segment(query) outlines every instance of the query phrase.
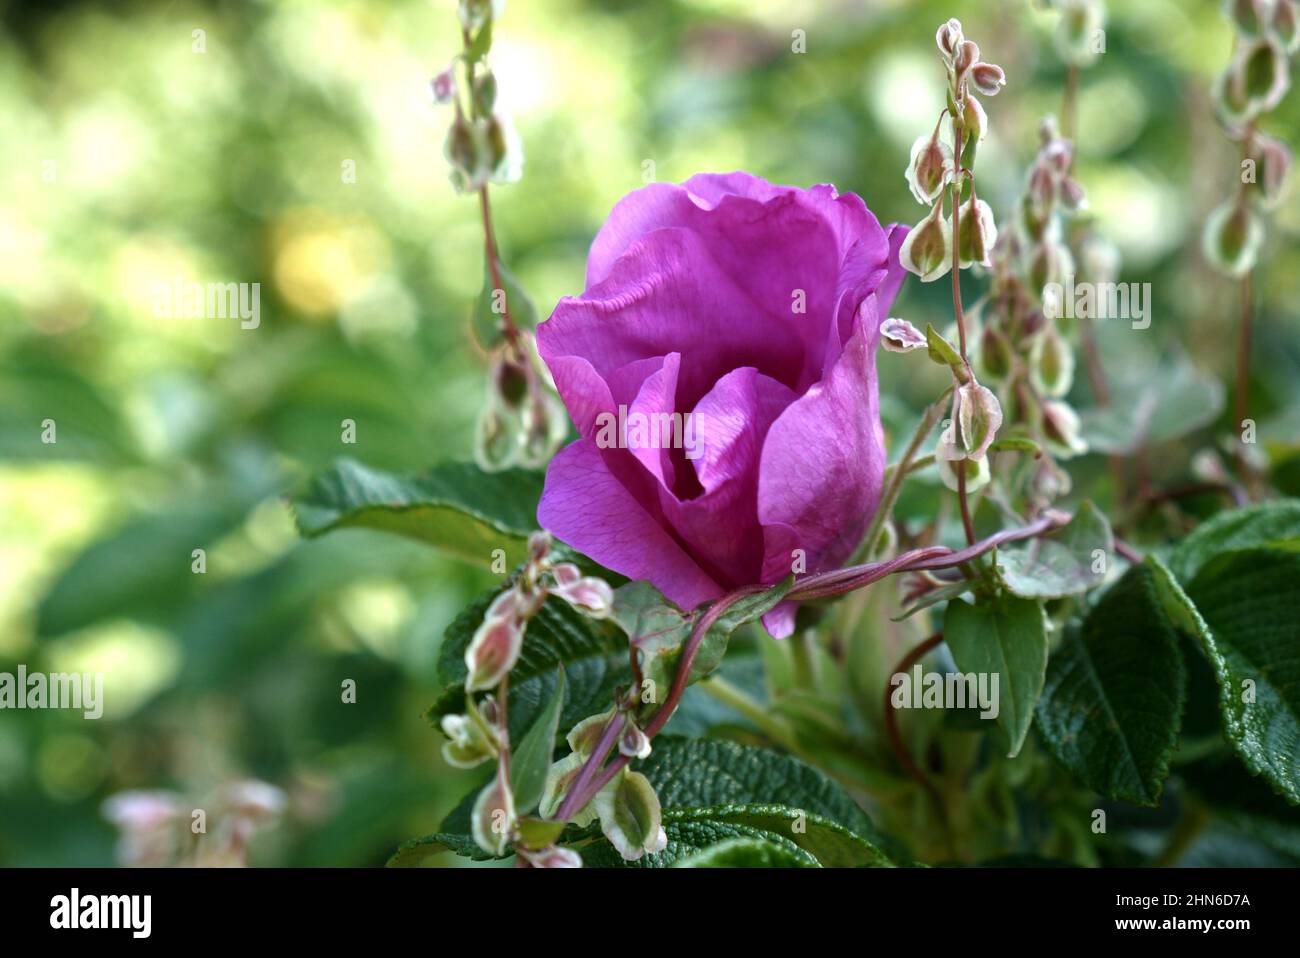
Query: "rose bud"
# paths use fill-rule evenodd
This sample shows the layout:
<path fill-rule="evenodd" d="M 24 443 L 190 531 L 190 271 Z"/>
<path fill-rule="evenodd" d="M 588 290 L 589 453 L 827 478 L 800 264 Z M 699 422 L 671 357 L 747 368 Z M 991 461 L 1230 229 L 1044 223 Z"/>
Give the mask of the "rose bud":
<path fill-rule="evenodd" d="M 971 67 L 969 77 L 972 84 L 978 92 L 986 96 L 995 96 L 1005 84 L 1005 74 L 1000 66 L 984 62 L 978 62 Z"/>
<path fill-rule="evenodd" d="M 1046 399 L 1041 406 L 1043 431 L 1049 450 L 1060 458 L 1067 458 L 1087 452 L 1088 446 L 1079 433 L 1081 428 L 1079 417 L 1071 406 L 1060 400 Z"/>
<path fill-rule="evenodd" d="M 929 214 L 909 232 L 899 252 L 899 259 L 904 268 L 920 277 L 923 282 L 930 282 L 947 274 L 952 264 L 952 235 L 951 226 L 947 218 L 942 216 L 942 201 L 936 203 Z"/>
<path fill-rule="evenodd" d="M 1054 325 L 1047 325 L 1035 340 L 1031 348 L 1029 360 L 1030 381 L 1039 392 L 1051 397 L 1063 397 L 1072 386 L 1075 364 L 1073 352 L 1068 343 L 1059 335 Z"/>
<path fill-rule="evenodd" d="M 1275 0 L 1271 24 L 1272 32 L 1289 56 L 1300 50 L 1300 8 L 1294 0 Z"/>
<path fill-rule="evenodd" d="M 958 491 L 957 470 L 964 470 L 966 479 L 965 489 L 968 493 L 976 491 L 984 486 L 990 481 L 991 476 L 987 456 L 978 460 L 971 459 L 953 460 L 937 459 L 938 473 L 945 486 L 952 491 Z"/>
<path fill-rule="evenodd" d="M 982 200 L 977 200 L 973 192 L 960 209 L 958 247 L 961 267 L 965 268 L 977 263 L 985 267 L 992 267 L 991 254 L 997 239 L 997 232 L 992 210 L 988 203 Z"/>
<path fill-rule="evenodd" d="M 913 195 L 920 204 L 931 204 L 947 183 L 952 181 L 955 171 L 955 163 L 952 150 L 940 137 L 938 124 L 930 137 L 921 136 L 914 142 L 905 176 Z"/>
<path fill-rule="evenodd" d="M 626 861 L 638 861 L 644 854 L 657 852 L 666 847 L 667 839 L 662 824 L 662 815 L 659 799 L 652 785 L 642 773 L 625 771 L 616 777 L 598 793 L 594 801 L 603 834 Z"/>
<path fill-rule="evenodd" d="M 881 345 L 889 352 L 907 352 L 927 346 L 927 340 L 924 334 L 918 330 L 910 323 L 902 319 L 892 317 L 886 319 L 881 325 Z"/>
<path fill-rule="evenodd" d="M 499 773 L 482 790 L 474 803 L 471 814 L 472 837 L 481 849 L 499 858 L 505 853 L 515 822 L 515 812 L 513 798 L 510 789 L 502 782 L 502 777 Z"/>
<path fill-rule="evenodd" d="M 950 65 L 953 61 L 956 53 L 964 38 L 960 21 L 954 18 L 944 23 L 938 30 L 936 36 L 936 43 L 942 55 Z"/>
<path fill-rule="evenodd" d="M 984 457 L 989 446 L 994 440 L 1003 418 L 1001 407 L 996 395 L 990 389 L 972 381 L 958 388 L 957 393 L 960 399 L 958 416 L 962 442 L 967 452 L 967 458 L 978 460 Z"/>
<path fill-rule="evenodd" d="M 465 653 L 464 659 L 468 670 L 466 681 L 466 691 L 486 690 L 495 687 L 514 665 L 522 649 L 526 625 L 513 611 L 502 614 L 493 614 L 490 607 L 487 615 L 476 631 Z"/>
<path fill-rule="evenodd" d="M 1240 277 L 1252 269 L 1255 264 L 1259 248 L 1263 240 L 1263 227 L 1258 216 L 1247 203 L 1230 200 L 1216 208 L 1207 219 L 1203 235 L 1203 249 L 1207 260 L 1222 272 L 1231 277 Z"/>

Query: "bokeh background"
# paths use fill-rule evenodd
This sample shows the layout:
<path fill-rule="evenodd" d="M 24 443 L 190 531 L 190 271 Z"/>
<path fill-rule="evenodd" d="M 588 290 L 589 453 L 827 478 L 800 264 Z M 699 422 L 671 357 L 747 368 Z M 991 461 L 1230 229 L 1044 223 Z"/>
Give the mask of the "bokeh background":
<path fill-rule="evenodd" d="M 443 627 L 493 577 L 405 541 L 355 529 L 300 542 L 283 497 L 342 453 L 397 472 L 470 455 L 485 366 L 467 331 L 483 268 L 476 204 L 452 192 L 441 145 L 449 114 L 431 103 L 426 84 L 460 48 L 454 0 L 76 3 L 0 4 L 0 671 L 104 671 L 106 714 L 96 723 L 66 711 L 0 712 L 0 865 L 111 865 L 116 834 L 100 810 L 105 797 L 127 789 L 172 789 L 200 799 L 223 783 L 252 776 L 282 788 L 290 801 L 283 823 L 254 842 L 254 864 L 379 865 L 402 839 L 431 831 L 471 780 L 441 763 L 438 736 L 420 715 L 439 689 L 434 664 Z M 512 0 L 499 22 L 491 62 L 526 149 L 523 180 L 492 192 L 503 255 L 545 316 L 559 296 L 580 291 L 587 245 L 614 201 L 644 182 L 740 168 L 789 184 L 830 183 L 860 193 L 883 221 L 919 219 L 902 174 L 912 140 L 931 127 L 943 103 L 934 29 L 953 15 L 1010 78 L 988 109 L 992 131 L 979 159 L 980 193 L 1004 217 L 1035 148 L 1039 117 L 1060 108 L 1065 71 L 1051 44 L 1054 17 L 1018 0 L 981 2 L 757 0 Z M 1214 121 L 1208 87 L 1229 56 L 1231 33 L 1213 0 L 1111 4 L 1104 55 L 1081 76 L 1078 171 L 1101 227 L 1123 251 L 1125 280 L 1152 283 L 1153 327 L 1110 348 L 1139 364 L 1179 350 L 1224 379 L 1231 365 L 1234 288 L 1204 266 L 1199 224 L 1234 182 L 1237 158 Z M 1252 407 L 1275 451 L 1300 435 L 1300 208 L 1294 186 L 1274 216 L 1258 286 L 1260 310 Z M 155 283 L 260 282 L 261 327 L 244 331 L 234 319 L 159 319 L 152 310 Z M 881 362 L 887 414 L 920 407 L 941 384 L 888 356 Z M 910 283 L 893 311 L 920 325 L 950 316 L 946 285 Z M 1192 443 L 1161 449 L 1151 468 L 1166 477 L 1186 474 Z M 1300 96 L 1293 94 L 1266 129 L 1295 143 Z M 190 552 L 207 548 L 208 574 L 191 574 Z M 357 704 L 340 705 L 340 682 L 357 680 Z M 341 445 L 341 420 L 357 422 L 357 444 Z M 56 420 L 58 443 L 41 443 L 42 420 Z M 792 53 L 792 30 L 805 30 L 806 53 Z"/>

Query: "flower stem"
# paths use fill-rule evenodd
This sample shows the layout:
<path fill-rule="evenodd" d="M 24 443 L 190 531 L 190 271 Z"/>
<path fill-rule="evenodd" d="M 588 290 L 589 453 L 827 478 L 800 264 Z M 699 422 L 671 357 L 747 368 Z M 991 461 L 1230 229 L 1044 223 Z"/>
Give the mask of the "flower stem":
<path fill-rule="evenodd" d="M 1253 491 L 1254 479 L 1246 452 L 1242 432 L 1247 415 L 1253 324 L 1253 273 L 1249 270 L 1240 281 L 1240 308 L 1236 365 L 1236 378 L 1234 394 L 1234 426 L 1237 433 L 1237 440 L 1234 446 L 1237 469 L 1242 482 Z"/>
<path fill-rule="evenodd" d="M 884 493 L 872 517 L 866 533 L 853 558 L 852 564 L 857 564 L 868 558 L 878 539 L 884 524 L 890 517 L 904 480 L 912 470 L 912 463 L 924 442 L 943 414 L 952 391 L 950 386 L 926 409 L 910 442 L 899 461 L 887 473 L 887 480 Z"/>
<path fill-rule="evenodd" d="M 893 675 L 907 672 L 928 653 L 943 642 L 944 637 L 942 631 L 935 633 L 912 649 L 897 665 L 886 684 L 883 710 L 884 724 L 892 751 L 907 774 L 920 784 L 934 806 L 944 830 L 947 841 L 952 851 L 952 837 L 946 809 L 941 795 L 936 786 L 912 758 L 898 728 L 897 712 L 892 703 Z"/>

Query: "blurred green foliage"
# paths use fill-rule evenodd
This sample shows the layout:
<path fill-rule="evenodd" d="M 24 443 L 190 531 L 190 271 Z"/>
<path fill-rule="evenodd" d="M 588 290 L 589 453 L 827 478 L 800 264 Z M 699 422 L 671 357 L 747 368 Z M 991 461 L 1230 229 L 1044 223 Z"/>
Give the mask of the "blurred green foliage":
<path fill-rule="evenodd" d="M 441 146 L 448 115 L 430 104 L 426 84 L 460 47 L 452 0 L 1 5 L 0 113 L 4 118 L 0 221 L 0 669 L 105 671 L 108 706 L 97 723 L 58 711 L 0 713 L 0 865 L 111 864 L 114 834 L 99 812 L 104 797 L 127 788 L 174 788 L 201 797 L 228 779 L 254 775 L 287 790 L 292 807 L 283 825 L 255 845 L 253 861 L 267 864 L 379 865 L 403 838 L 429 831 L 474 777 L 445 768 L 421 712 L 438 690 L 434 665 L 443 628 L 491 576 L 411 543 L 358 529 L 300 542 L 282 496 L 343 453 L 396 472 L 469 456 L 484 367 L 466 331 L 483 272 L 475 203 L 452 194 Z M 941 109 L 934 27 L 955 14 L 1008 74 L 1008 87 L 988 105 L 992 133 L 981 154 L 980 193 L 1004 217 L 1034 148 L 1038 118 L 1060 108 L 1064 72 L 1050 45 L 1051 17 L 1022 2 L 913 2 L 514 0 L 499 23 L 492 57 L 503 104 L 514 114 L 528 155 L 521 183 L 493 191 L 502 255 L 546 315 L 558 296 L 580 291 L 587 245 L 612 203 L 644 182 L 738 168 L 799 186 L 828 181 L 861 194 L 883 222 L 920 217 L 902 176 L 909 146 Z M 1198 227 L 1236 179 L 1236 156 L 1215 125 L 1207 89 L 1229 54 L 1229 31 L 1213 1 L 1113 4 L 1104 57 L 1082 75 L 1078 172 L 1102 227 L 1125 253 L 1124 279 L 1153 284 L 1154 322 L 1139 344 L 1102 326 L 1103 346 L 1120 362 L 1144 364 L 1177 349 L 1226 379 L 1235 292 L 1202 263 Z M 1265 443 L 1294 443 L 1300 432 L 1300 209 L 1293 190 L 1275 215 L 1258 286 L 1260 313 L 1252 401 Z M 155 316 L 155 289 L 181 281 L 261 283 L 261 324 Z M 942 371 L 886 355 L 880 362 L 888 425 L 903 421 L 941 388 Z M 947 286 L 908 283 L 894 311 L 918 324 L 949 322 Z M 1202 437 L 1154 450 L 1155 477 L 1182 477 Z M 1296 143 L 1300 96 L 1291 95 L 1268 132 Z M 1294 495 L 1300 485 L 1300 459 L 1276 473 Z M 193 548 L 207 550 L 207 574 L 191 574 Z M 341 682 L 357 681 L 357 704 L 340 703 Z M 342 420 L 356 422 L 357 444 L 341 444 Z M 791 52 L 792 30 L 806 31 L 806 53 Z M 41 443 L 45 419 L 57 423 L 57 443 Z M 1083 465 L 1104 477 L 1100 456 Z"/>

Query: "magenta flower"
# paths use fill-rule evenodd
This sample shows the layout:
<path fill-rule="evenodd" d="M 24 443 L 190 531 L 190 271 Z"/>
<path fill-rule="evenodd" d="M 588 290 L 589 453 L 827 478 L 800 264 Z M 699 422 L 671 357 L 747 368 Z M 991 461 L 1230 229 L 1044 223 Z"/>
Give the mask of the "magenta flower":
<path fill-rule="evenodd" d="M 906 227 L 882 228 L 860 198 L 821 184 L 808 190 L 773 185 L 743 172 L 697 175 L 681 185 L 651 184 L 618 202 L 589 251 L 585 293 L 562 299 L 538 332 L 538 346 L 581 437 L 552 460 L 538 511 L 539 522 L 562 540 L 612 570 L 650 582 L 685 610 L 740 586 L 839 567 L 852 555 L 879 500 L 885 461 L 875 365 L 880 326 L 904 277 L 898 254 Z M 770 634 L 781 638 L 793 630 L 795 608 L 786 602 L 763 619 Z"/>

